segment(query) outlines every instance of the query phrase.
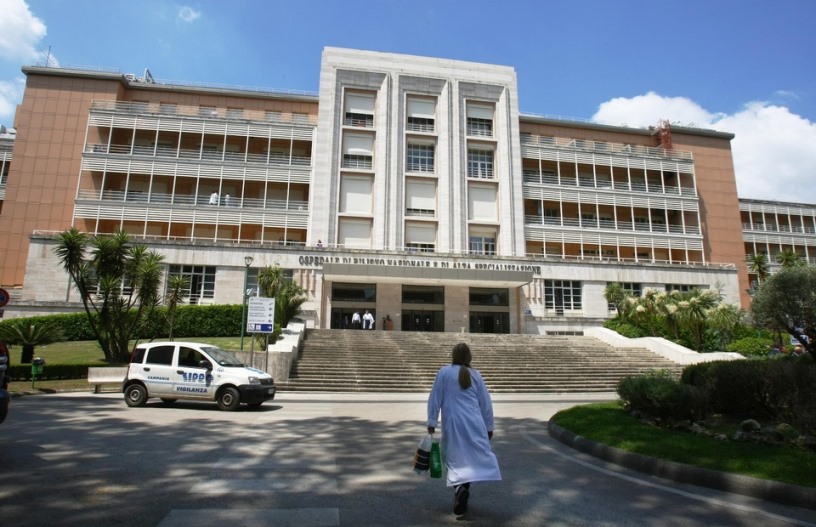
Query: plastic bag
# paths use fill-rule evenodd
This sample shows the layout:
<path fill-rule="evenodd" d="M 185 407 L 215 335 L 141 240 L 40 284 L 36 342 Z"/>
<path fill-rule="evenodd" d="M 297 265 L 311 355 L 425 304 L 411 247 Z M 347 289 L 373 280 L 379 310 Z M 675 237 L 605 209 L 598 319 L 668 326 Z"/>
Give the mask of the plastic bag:
<path fill-rule="evenodd" d="M 429 463 L 430 467 L 430 477 L 437 479 L 442 477 L 442 462 L 440 445 L 438 440 L 433 440 L 431 447 Z"/>
<path fill-rule="evenodd" d="M 433 435 L 428 434 L 421 439 L 413 459 L 413 469 L 416 473 L 423 474 L 429 470 L 429 460 L 433 442 Z"/>

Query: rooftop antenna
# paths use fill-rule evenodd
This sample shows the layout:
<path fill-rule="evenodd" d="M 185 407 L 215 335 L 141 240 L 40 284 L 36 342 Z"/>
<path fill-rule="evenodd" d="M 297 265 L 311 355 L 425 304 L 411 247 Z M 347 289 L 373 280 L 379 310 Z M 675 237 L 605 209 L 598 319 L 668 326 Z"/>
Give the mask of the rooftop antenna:
<path fill-rule="evenodd" d="M 49 67 L 50 57 L 51 46 L 49 45 L 48 49 L 45 55 L 45 67 Z"/>
<path fill-rule="evenodd" d="M 143 78 L 144 82 L 149 83 L 155 83 L 155 81 L 151 73 L 148 68 L 145 68 Z"/>

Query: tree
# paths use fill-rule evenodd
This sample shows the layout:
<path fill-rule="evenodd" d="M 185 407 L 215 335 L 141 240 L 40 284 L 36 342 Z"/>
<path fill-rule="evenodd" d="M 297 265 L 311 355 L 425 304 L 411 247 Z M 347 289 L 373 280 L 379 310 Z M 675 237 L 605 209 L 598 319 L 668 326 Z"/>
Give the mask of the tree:
<path fill-rule="evenodd" d="M 782 268 L 796 267 L 804 265 L 803 261 L 800 257 L 794 250 L 790 249 L 785 249 L 776 255 L 776 261 L 780 264 Z"/>
<path fill-rule="evenodd" d="M 728 344 L 733 340 L 733 336 L 742 323 L 744 314 L 738 305 L 721 302 L 718 305 L 711 309 L 707 315 L 707 323 L 710 328 L 716 332 L 719 338 L 721 350 L 725 350 Z"/>
<path fill-rule="evenodd" d="M 22 346 L 21 359 L 21 364 L 27 364 L 32 362 L 36 346 L 44 345 L 64 339 L 60 326 L 52 322 L 47 322 L 36 324 L 31 324 L 27 319 L 19 319 L 0 324 L 0 340 L 4 341 L 11 344 L 18 344 Z"/>
<path fill-rule="evenodd" d="M 129 235 L 122 231 L 110 235 L 90 236 L 72 228 L 60 234 L 55 251 L 78 291 L 93 332 L 102 348 L 106 360 L 124 362 L 129 358 L 129 342 L 140 327 L 147 310 L 156 305 L 161 278 L 163 257 L 141 245 L 132 244 Z"/>
<path fill-rule="evenodd" d="M 624 303 L 629 295 L 620 283 L 614 282 L 616 283 L 609 283 L 604 290 L 604 297 L 607 303 L 614 305 L 618 317 L 622 317 L 624 310 Z"/>
<path fill-rule="evenodd" d="M 289 321 L 300 312 L 300 307 L 307 299 L 303 290 L 299 285 L 287 279 L 279 265 L 266 267 L 258 272 L 258 285 L 262 296 L 276 299 L 275 306 L 275 322 L 282 328 L 286 327 Z"/>
<path fill-rule="evenodd" d="M 184 302 L 185 297 L 189 295 L 190 284 L 190 280 L 188 276 L 180 275 L 171 275 L 168 279 L 168 290 L 165 296 L 165 302 L 167 306 L 169 331 L 169 340 L 173 341 L 173 333 L 176 308 Z"/>
<path fill-rule="evenodd" d="M 762 283 L 767 277 L 769 273 L 769 267 L 768 258 L 765 253 L 753 253 L 747 257 L 748 270 L 757 276 L 758 283 Z"/>
<path fill-rule="evenodd" d="M 710 312 L 718 303 L 719 299 L 719 295 L 715 292 L 711 290 L 703 290 L 695 288 L 688 292 L 678 303 L 677 317 L 680 324 L 691 333 L 694 340 L 696 351 L 700 352 L 703 347 L 708 316 Z"/>
<path fill-rule="evenodd" d="M 807 266 L 783 268 L 760 284 L 752 300 L 751 309 L 752 317 L 757 326 L 770 328 L 779 327 L 798 340 L 809 353 L 814 354 L 814 337 L 816 337 L 816 267 Z"/>

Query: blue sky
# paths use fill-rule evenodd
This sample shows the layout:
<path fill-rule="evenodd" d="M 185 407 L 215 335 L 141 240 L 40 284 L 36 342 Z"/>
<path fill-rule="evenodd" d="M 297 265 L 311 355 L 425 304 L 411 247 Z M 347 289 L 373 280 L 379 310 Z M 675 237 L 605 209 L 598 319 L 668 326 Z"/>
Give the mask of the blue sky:
<path fill-rule="evenodd" d="M 659 119 L 734 133 L 733 149 L 740 197 L 816 203 L 816 30 L 816 0 L 690 0 L 670 2 L 631 0 L 516 1 L 346 0 L 341 1 L 181 0 L 0 0 L 0 103 L 0 123 L 12 126 L 14 108 L 22 95 L 21 65 L 43 62 L 50 47 L 50 61 L 65 66 L 107 67 L 140 74 L 147 68 L 159 79 L 310 91 L 317 91 L 322 48 L 328 45 L 508 65 L 517 70 L 521 112 L 588 119 L 613 124 L 648 127 Z"/>

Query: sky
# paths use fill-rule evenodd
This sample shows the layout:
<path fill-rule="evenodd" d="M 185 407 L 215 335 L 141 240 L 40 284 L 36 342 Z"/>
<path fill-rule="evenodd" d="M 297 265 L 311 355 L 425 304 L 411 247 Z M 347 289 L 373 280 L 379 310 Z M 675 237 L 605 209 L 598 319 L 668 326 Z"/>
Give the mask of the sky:
<path fill-rule="evenodd" d="M 732 145 L 739 197 L 816 204 L 816 0 L 503 0 L 151 0 L 0 0 L 0 124 L 13 127 L 15 106 L 21 101 L 25 80 L 20 67 L 33 64 L 116 69 L 141 76 L 147 67 L 155 79 L 317 93 L 322 49 L 329 46 L 408 54 L 512 66 L 517 72 L 520 112 L 644 128 L 665 119 L 673 123 L 734 133 Z"/>

